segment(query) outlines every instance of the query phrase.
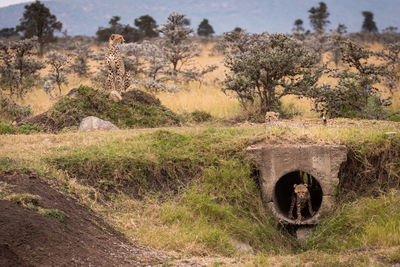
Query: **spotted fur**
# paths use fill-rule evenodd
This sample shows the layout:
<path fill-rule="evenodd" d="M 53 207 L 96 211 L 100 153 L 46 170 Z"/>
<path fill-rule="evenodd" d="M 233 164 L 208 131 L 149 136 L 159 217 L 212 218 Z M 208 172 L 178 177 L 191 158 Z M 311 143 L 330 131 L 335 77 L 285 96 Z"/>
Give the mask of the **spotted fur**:
<path fill-rule="evenodd" d="M 315 214 L 313 210 L 312 209 L 311 197 L 308 188 L 307 184 L 294 184 L 294 191 L 291 198 L 291 204 L 289 212 L 289 218 L 293 220 L 293 211 L 295 203 L 296 203 L 297 214 L 296 223 L 296 224 L 300 224 L 300 223 L 302 219 L 301 210 L 306 206 L 306 202 L 308 204 L 308 208 L 311 216 Z"/>
<path fill-rule="evenodd" d="M 124 41 L 123 35 L 118 34 L 112 34 L 109 39 L 109 44 L 108 49 L 106 55 L 106 64 L 108 73 L 105 87 L 107 91 L 111 91 L 116 90 L 114 91 L 120 92 L 125 91 L 129 86 L 129 77 L 125 71 L 124 63 L 121 55 L 120 46 Z"/>
<path fill-rule="evenodd" d="M 275 112 L 266 112 L 265 117 L 265 123 L 268 125 L 274 125 L 278 122 L 279 118 L 279 113 Z"/>

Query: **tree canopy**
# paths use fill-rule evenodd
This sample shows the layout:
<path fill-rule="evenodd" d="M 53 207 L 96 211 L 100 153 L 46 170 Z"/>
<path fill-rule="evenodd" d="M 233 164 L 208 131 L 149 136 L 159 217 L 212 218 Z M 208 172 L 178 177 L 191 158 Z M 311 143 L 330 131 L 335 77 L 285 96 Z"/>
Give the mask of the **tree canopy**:
<path fill-rule="evenodd" d="M 310 22 L 312 26 L 317 33 L 321 33 L 325 31 L 325 27 L 331 22 L 326 18 L 328 18 L 330 14 L 327 10 L 327 6 L 324 2 L 320 2 L 318 7 L 313 7 L 309 10 L 307 11 L 311 14 L 309 16 Z"/>
<path fill-rule="evenodd" d="M 296 21 L 295 19 L 293 31 L 297 33 L 304 32 L 303 21 L 304 20 L 298 19 Z"/>
<path fill-rule="evenodd" d="M 144 37 L 151 38 L 160 36 L 156 30 L 158 26 L 155 20 L 149 15 L 144 15 L 134 20 L 134 23 L 136 27 L 137 27 Z"/>
<path fill-rule="evenodd" d="M 375 22 L 373 19 L 374 14 L 372 12 L 368 11 L 363 11 L 362 14 L 364 16 L 364 20 L 362 26 L 362 32 L 374 33 L 378 32 L 378 30 Z"/>
<path fill-rule="evenodd" d="M 40 55 L 42 56 L 44 51 L 44 47 L 46 43 L 51 42 L 55 40 L 54 35 L 54 31 L 61 31 L 62 27 L 62 23 L 57 20 L 56 16 L 51 14 L 49 9 L 43 4 L 37 0 L 33 3 L 25 6 L 25 10 L 23 16 L 20 20 L 20 25 L 17 26 L 16 31 L 23 32 L 24 38 L 30 38 L 36 36 L 38 39 L 40 51 Z"/>
<path fill-rule="evenodd" d="M 96 33 L 97 39 L 97 40 L 106 42 L 112 34 L 119 34 L 123 35 L 125 41 L 128 42 L 135 42 L 140 40 L 141 39 L 141 35 L 138 29 L 132 27 L 128 24 L 124 25 L 120 23 L 121 17 L 117 16 L 113 16 L 109 21 L 109 23 L 110 27 L 99 27 Z"/>
<path fill-rule="evenodd" d="M 204 18 L 199 25 L 197 30 L 197 34 L 200 36 L 209 36 L 215 33 L 212 26 L 209 23 L 208 19 L 206 19 Z"/>
<path fill-rule="evenodd" d="M 225 66 L 231 71 L 226 74 L 224 91 L 232 91 L 236 93 L 243 106 L 255 104 L 259 104 L 258 114 L 262 116 L 268 111 L 277 111 L 279 107 L 279 99 L 284 96 L 289 94 L 302 95 L 307 91 L 316 86 L 322 70 L 318 65 L 320 60 L 320 55 L 306 48 L 299 42 L 285 34 L 250 34 L 242 32 L 231 32 L 224 35 L 224 39 L 226 43 L 227 50 L 230 51 L 225 58 Z"/>

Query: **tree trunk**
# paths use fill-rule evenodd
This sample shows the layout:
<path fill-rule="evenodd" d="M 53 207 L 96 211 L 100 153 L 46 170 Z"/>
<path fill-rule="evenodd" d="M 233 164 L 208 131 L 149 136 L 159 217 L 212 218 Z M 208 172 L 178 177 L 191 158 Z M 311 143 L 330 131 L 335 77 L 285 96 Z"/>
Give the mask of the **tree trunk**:
<path fill-rule="evenodd" d="M 39 42 L 39 57 L 42 58 L 44 53 L 44 42 Z"/>

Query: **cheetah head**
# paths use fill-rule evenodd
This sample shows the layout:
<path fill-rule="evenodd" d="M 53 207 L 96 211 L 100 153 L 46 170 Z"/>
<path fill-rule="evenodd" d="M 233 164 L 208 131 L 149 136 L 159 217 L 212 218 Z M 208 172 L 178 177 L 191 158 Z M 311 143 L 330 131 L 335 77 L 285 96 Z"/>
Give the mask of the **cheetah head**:
<path fill-rule="evenodd" d="M 124 43 L 125 41 L 122 35 L 118 34 L 112 34 L 109 39 L 109 45 L 113 45 L 120 44 Z"/>
<path fill-rule="evenodd" d="M 298 184 L 300 185 L 294 184 L 294 191 L 297 196 L 301 199 L 302 199 L 306 198 L 308 191 L 308 185 L 306 184 Z"/>

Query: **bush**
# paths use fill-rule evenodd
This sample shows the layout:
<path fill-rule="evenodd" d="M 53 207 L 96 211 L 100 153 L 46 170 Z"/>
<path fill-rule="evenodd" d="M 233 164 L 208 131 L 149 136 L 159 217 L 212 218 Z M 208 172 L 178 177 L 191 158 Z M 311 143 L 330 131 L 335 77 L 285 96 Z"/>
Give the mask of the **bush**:
<path fill-rule="evenodd" d="M 63 211 L 55 209 L 43 209 L 42 214 L 43 212 L 43 215 L 49 218 L 53 218 L 60 222 L 64 222 L 67 216 Z"/>
<path fill-rule="evenodd" d="M 320 55 L 306 48 L 297 41 L 289 36 L 284 34 L 249 34 L 242 32 L 232 32 L 224 35 L 224 41 L 229 52 L 225 58 L 225 66 L 231 71 L 226 75 L 224 91 L 232 91 L 236 94 L 244 108 L 248 105 L 254 106 L 258 104 L 257 112 L 262 118 L 267 111 L 278 111 L 280 98 L 288 94 L 303 95 L 317 85 L 316 83 L 321 75 L 322 67 L 318 66 L 320 59 Z"/>
<path fill-rule="evenodd" d="M 0 135 L 9 134 L 30 134 L 34 133 L 41 132 L 44 130 L 43 127 L 36 125 L 32 125 L 25 123 L 24 123 L 19 126 L 15 126 L 4 123 L 0 123 Z"/>
<path fill-rule="evenodd" d="M 188 114 L 187 113 L 188 120 L 197 123 L 204 122 L 212 120 L 212 117 L 210 113 L 203 111 L 199 111 L 197 110 L 192 112 Z"/>
<path fill-rule="evenodd" d="M 19 105 L 16 103 L 10 98 L 6 96 L 1 96 L 0 94 L 0 115 L 2 119 L 4 119 L 18 122 L 25 118 L 30 116 L 33 112 L 30 106 L 23 106 Z"/>

